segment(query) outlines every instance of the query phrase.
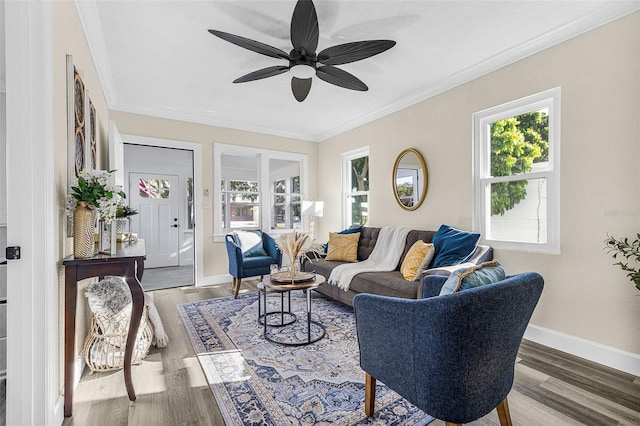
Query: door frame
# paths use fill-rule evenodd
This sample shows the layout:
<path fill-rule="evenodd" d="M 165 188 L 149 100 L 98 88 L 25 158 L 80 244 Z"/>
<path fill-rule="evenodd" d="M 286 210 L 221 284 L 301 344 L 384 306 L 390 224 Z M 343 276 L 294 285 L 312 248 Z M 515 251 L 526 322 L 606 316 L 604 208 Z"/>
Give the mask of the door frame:
<path fill-rule="evenodd" d="M 45 0 L 35 0 L 28 2 L 5 2 L 7 138 L 7 204 L 17 208 L 7 209 L 7 245 L 21 245 L 21 260 L 9 260 L 7 268 L 7 323 L 7 424 L 41 425 L 59 425 L 62 421 L 62 402 L 59 358 L 60 318 L 58 266 L 63 238 L 59 219 L 61 206 L 56 185 L 54 145 L 55 137 L 53 117 L 53 4 Z"/>
<path fill-rule="evenodd" d="M 126 134 L 122 134 L 122 139 L 124 143 L 135 145 L 142 145 L 166 148 L 173 148 L 189 150 L 193 151 L 193 184 L 195 215 L 194 244 L 194 273 L 195 287 L 204 282 L 203 262 L 204 256 L 204 231 L 202 201 L 202 175 L 203 171 L 202 160 L 202 146 L 197 143 L 188 142 L 176 140 L 163 139 Z"/>

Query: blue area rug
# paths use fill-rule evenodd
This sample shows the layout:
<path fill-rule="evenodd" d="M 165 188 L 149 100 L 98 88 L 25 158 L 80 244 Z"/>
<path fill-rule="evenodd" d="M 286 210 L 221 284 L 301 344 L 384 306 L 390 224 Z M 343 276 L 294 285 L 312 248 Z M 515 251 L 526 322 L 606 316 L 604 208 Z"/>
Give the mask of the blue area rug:
<path fill-rule="evenodd" d="M 178 310 L 196 353 L 227 424 L 232 425 L 424 425 L 434 420 L 378 381 L 376 391 L 375 417 L 367 418 L 364 413 L 364 372 L 360 367 L 354 315 L 352 308 L 313 292 L 312 309 L 313 318 L 326 326 L 326 337 L 309 346 L 289 347 L 266 342 L 263 336 L 263 326 L 257 322 L 257 293 L 243 294 L 236 299 L 225 297 L 178 305 Z M 298 324 L 306 325 L 306 297 L 299 291 L 291 295 L 292 310 L 300 319 Z M 297 325 L 271 330 L 275 333 L 288 333 L 288 339 L 307 335 L 305 327 L 295 329 Z M 270 312 L 280 306 L 280 296 L 270 296 L 268 302 Z"/>

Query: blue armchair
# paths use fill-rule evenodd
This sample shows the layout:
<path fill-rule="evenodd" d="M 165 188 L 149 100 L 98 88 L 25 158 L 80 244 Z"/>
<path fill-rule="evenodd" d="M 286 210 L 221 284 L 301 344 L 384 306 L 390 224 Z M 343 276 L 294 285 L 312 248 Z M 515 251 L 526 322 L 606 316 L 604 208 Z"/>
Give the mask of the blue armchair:
<path fill-rule="evenodd" d="M 538 273 L 525 273 L 508 277 L 502 281 L 448 295 L 437 296 L 447 277 L 427 276 L 423 282 L 422 295 L 427 298 L 415 300 L 360 294 L 353 298 L 360 354 L 360 365 L 366 373 L 365 396 L 365 412 L 369 417 L 374 413 L 376 379 L 382 382 L 428 414 L 449 424 L 461 424 L 476 420 L 497 408 L 501 425 L 511 425 L 507 396 L 513 385 L 515 360 L 522 337 L 543 289 L 543 279 Z"/>
<path fill-rule="evenodd" d="M 236 242 L 232 234 L 225 235 L 225 239 L 229 265 L 229 272 L 233 278 L 233 285 L 234 299 L 238 296 L 242 278 L 257 276 L 261 277 L 270 273 L 270 264 L 277 264 L 281 267 L 282 259 L 282 253 L 278 250 L 274 240 L 269 234 L 262 232 L 262 246 L 267 255 L 251 256 L 244 257 L 240 246 Z"/>

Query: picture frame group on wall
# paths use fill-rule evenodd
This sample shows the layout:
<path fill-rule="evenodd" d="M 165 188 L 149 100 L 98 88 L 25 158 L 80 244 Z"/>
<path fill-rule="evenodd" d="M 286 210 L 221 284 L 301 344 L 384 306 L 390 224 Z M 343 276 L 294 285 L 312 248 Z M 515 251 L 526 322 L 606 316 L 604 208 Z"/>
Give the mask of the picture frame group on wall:
<path fill-rule="evenodd" d="M 66 55 L 67 104 L 67 134 L 68 144 L 67 151 L 68 162 L 67 193 L 71 193 L 71 186 L 75 184 L 80 173 L 84 170 L 94 170 L 98 167 L 97 162 L 97 113 L 89 93 L 79 72 L 74 64 L 72 55 Z M 72 217 L 67 218 L 67 237 L 73 237 Z"/>
<path fill-rule="evenodd" d="M 67 97 L 68 137 L 69 184 L 73 183 L 73 178 L 77 177 L 81 171 L 87 169 L 92 170 L 97 168 L 97 119 L 95 107 L 90 97 L 89 91 L 86 87 L 77 69 L 74 65 L 72 56 L 68 54 L 66 58 L 67 72 Z"/>

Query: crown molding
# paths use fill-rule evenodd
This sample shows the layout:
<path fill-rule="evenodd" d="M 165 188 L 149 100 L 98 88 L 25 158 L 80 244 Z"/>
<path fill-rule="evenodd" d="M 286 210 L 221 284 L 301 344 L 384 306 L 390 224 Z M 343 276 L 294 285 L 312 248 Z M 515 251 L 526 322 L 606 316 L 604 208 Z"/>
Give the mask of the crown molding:
<path fill-rule="evenodd" d="M 352 130 L 445 92 L 540 52 L 640 10 L 640 1 L 619 2 L 614 6 L 608 5 L 581 18 L 513 48 L 499 53 L 488 59 L 448 77 L 439 82 L 387 106 L 319 133 L 306 133 L 294 132 L 230 120 L 225 120 L 195 113 L 172 111 L 157 108 L 132 105 L 118 105 L 116 95 L 95 1 L 75 0 L 103 88 L 110 109 L 118 111 L 189 122 L 314 142 L 321 142 Z"/>
<path fill-rule="evenodd" d="M 111 69 L 100 21 L 97 9 L 97 3 L 93 0 L 73 0 L 80 19 L 90 52 L 100 80 L 107 104 L 109 107 L 115 104 L 117 100 L 116 91 L 112 76 Z"/>
<path fill-rule="evenodd" d="M 440 81 L 440 82 L 388 106 L 317 135 L 317 141 L 323 141 L 341 134 L 411 106 L 500 69 L 540 52 L 557 45 L 640 10 L 640 1 L 630 1 L 605 10 L 596 11 L 580 19 L 558 28 L 540 37 L 528 41 L 508 50 L 499 53 L 490 58 Z"/>
<path fill-rule="evenodd" d="M 193 113 L 174 111 L 169 111 L 157 108 L 132 105 L 119 104 L 109 109 L 113 111 L 136 114 L 165 119 L 195 123 L 237 130 L 270 135 L 313 142 L 318 142 L 314 135 L 287 131 L 248 123 L 243 123 L 235 121 L 218 119 L 214 117 Z"/>

